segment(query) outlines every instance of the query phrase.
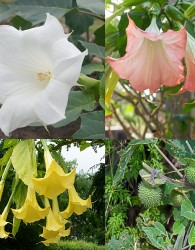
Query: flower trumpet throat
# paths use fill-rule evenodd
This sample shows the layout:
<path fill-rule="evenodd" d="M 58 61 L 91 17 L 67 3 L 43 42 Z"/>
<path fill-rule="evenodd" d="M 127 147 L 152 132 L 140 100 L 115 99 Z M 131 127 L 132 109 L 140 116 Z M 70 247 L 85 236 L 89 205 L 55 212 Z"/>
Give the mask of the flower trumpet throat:
<path fill-rule="evenodd" d="M 32 182 L 36 191 L 41 195 L 43 195 L 48 198 L 52 199 L 56 197 L 67 189 L 72 187 L 74 183 L 75 179 L 76 169 L 73 169 L 69 174 L 65 174 L 63 170 L 57 163 L 54 159 L 53 159 L 50 165 L 46 171 L 44 178 L 34 178 L 33 177 Z"/>
<path fill-rule="evenodd" d="M 47 71 L 49 72 L 41 73 L 37 73 L 37 77 L 39 81 L 45 81 L 49 82 L 52 76 L 51 72 Z"/>
<path fill-rule="evenodd" d="M 78 214 L 76 215 L 81 215 L 83 213 L 88 209 L 86 208 L 91 208 L 92 206 L 91 200 L 91 196 L 88 197 L 88 199 L 84 200 L 79 197 L 77 192 L 76 191 L 74 187 L 73 187 L 69 189 L 68 188 L 69 200 L 68 207 L 62 212 L 60 213 L 63 217 L 67 219 L 68 218 L 74 213 Z"/>
<path fill-rule="evenodd" d="M 186 35 L 186 31 L 185 27 L 178 31 L 169 30 L 165 33 L 161 33 L 156 23 L 156 19 L 154 16 L 149 27 L 144 31 L 138 28 L 133 21 L 128 16 L 129 24 L 126 30 L 127 38 L 126 54 L 122 57 L 118 59 L 108 57 L 106 58 L 111 67 L 116 73 L 121 78 L 128 80 L 134 89 L 141 92 L 147 89 L 152 93 L 159 89 L 161 85 L 169 86 L 173 86 L 177 85 L 184 80 L 184 67 L 181 60 L 185 57 Z"/>
<path fill-rule="evenodd" d="M 4 212 L 0 215 L 0 238 L 7 238 L 9 236 L 9 232 L 6 232 L 5 229 L 5 225 L 9 222 L 6 222 L 8 214 L 8 212 L 6 211 Z"/>
<path fill-rule="evenodd" d="M 41 208 L 37 202 L 36 197 L 35 190 L 30 187 L 28 187 L 27 196 L 25 201 L 23 205 L 20 209 L 12 209 L 12 211 L 16 218 L 21 219 L 25 222 L 27 223 L 31 223 L 45 218 L 49 212 L 50 207 L 42 208 Z"/>

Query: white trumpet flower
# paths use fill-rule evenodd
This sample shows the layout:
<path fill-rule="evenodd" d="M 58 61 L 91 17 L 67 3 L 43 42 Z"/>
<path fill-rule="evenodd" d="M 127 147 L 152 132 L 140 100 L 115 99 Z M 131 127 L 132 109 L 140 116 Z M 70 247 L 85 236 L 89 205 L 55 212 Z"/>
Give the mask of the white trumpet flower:
<path fill-rule="evenodd" d="M 0 111 L 0 127 L 6 136 L 12 131 L 18 128 L 27 126 L 35 122 L 39 122 L 45 126 L 53 124 L 65 118 L 65 111 L 67 104 L 69 93 L 71 89 L 77 82 L 85 55 L 87 55 L 87 50 L 80 52 L 73 44 L 68 41 L 68 34 L 64 34 L 63 28 L 59 21 L 54 16 L 47 14 L 46 23 L 42 26 L 23 31 L 18 30 L 11 26 L 5 25 L 0 26 L 0 104 L 2 104 Z"/>

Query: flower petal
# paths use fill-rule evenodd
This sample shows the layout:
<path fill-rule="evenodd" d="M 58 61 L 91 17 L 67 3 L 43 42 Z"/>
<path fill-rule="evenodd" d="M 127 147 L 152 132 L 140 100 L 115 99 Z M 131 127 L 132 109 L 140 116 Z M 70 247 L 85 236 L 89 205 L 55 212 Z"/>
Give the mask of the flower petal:
<path fill-rule="evenodd" d="M 36 115 L 34 111 L 33 102 L 36 97 L 36 93 L 31 93 L 31 95 L 22 95 L 24 94 L 17 95 L 13 95 L 6 99 L 3 105 L 0 110 L 0 127 L 3 132 L 6 136 L 9 136 L 9 133 L 17 128 L 21 127 L 25 127 L 33 122 L 39 122 Z"/>
<path fill-rule="evenodd" d="M 180 94 L 186 92 L 186 91 L 195 92 L 195 38 L 193 38 L 188 32 L 187 34 L 187 38 L 186 53 L 185 60 L 187 69 L 187 73 L 184 85 L 183 88 L 176 94 Z"/>
<path fill-rule="evenodd" d="M 56 79 L 65 83 L 66 84 L 71 84 L 72 86 L 75 85 L 78 79 L 81 69 L 82 63 L 84 58 L 88 53 L 87 49 L 83 52 L 80 52 L 77 48 L 66 39 L 61 39 L 54 44 L 52 48 L 53 68 L 54 66 L 53 72 L 55 79 Z"/>
<path fill-rule="evenodd" d="M 56 80 L 52 78 L 46 88 L 42 91 L 34 104 L 34 110 L 37 116 L 37 119 L 41 121 L 44 125 L 48 125 L 53 124 L 65 118 L 65 110 L 67 105 L 69 93 L 72 86 Z"/>
<path fill-rule="evenodd" d="M 68 207 L 63 211 L 59 213 L 66 219 L 70 217 L 73 213 L 77 213 L 75 214 L 80 215 L 83 213 L 88 209 L 86 208 L 91 208 L 92 206 L 91 199 L 91 195 L 85 200 L 81 199 L 73 186 L 72 188 L 68 189 L 69 198 L 69 202 Z"/>
<path fill-rule="evenodd" d="M 45 177 L 43 178 L 33 178 L 32 181 L 34 185 L 35 190 L 41 195 L 43 195 L 47 197 L 48 198 L 53 199 L 57 196 L 62 193 L 68 188 L 69 188 L 73 185 L 75 178 L 75 173 L 76 169 L 73 169 L 69 174 L 65 174 L 62 168 L 54 161 L 53 161 L 50 167 L 46 173 Z"/>
<path fill-rule="evenodd" d="M 23 205 L 20 209 L 12 209 L 12 211 L 16 218 L 21 219 L 25 222 L 27 223 L 31 223 L 37 221 L 46 217 L 49 212 L 50 208 L 51 207 L 41 208 L 37 202 L 35 192 L 35 190 L 29 187 L 28 186 L 28 190 L 26 199 Z"/>

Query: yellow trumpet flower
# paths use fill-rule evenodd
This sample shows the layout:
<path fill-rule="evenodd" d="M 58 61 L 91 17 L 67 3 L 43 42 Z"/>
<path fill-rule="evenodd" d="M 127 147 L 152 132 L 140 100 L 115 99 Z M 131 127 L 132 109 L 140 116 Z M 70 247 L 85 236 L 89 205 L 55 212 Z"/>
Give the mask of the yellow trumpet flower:
<path fill-rule="evenodd" d="M 51 243 L 57 243 L 60 239 L 62 237 L 68 236 L 70 233 L 70 226 L 66 231 L 65 229 L 65 225 L 67 222 L 60 214 L 58 205 L 57 196 L 53 201 L 53 210 L 50 208 L 49 212 L 46 218 L 46 227 L 43 227 L 43 232 L 40 236 L 46 239 L 45 241 L 42 241 L 43 244 L 47 246 Z M 50 204 L 49 203 L 47 199 L 46 200 L 46 206 Z"/>
<path fill-rule="evenodd" d="M 7 238 L 9 236 L 9 232 L 6 232 L 5 229 L 5 225 L 9 222 L 6 222 L 7 217 L 8 213 L 9 212 L 3 212 L 1 216 L 0 214 L 0 238 Z"/>
<path fill-rule="evenodd" d="M 73 187 L 69 189 L 68 190 L 69 198 L 69 202 L 68 206 L 64 211 L 60 213 L 64 218 L 69 218 L 73 213 L 73 212 L 79 215 L 83 213 L 88 209 L 86 208 L 91 208 L 92 206 L 91 199 L 91 195 L 87 198 L 89 199 L 84 200 L 79 197 L 73 185 Z"/>
<path fill-rule="evenodd" d="M 70 187 L 74 184 L 76 169 L 73 169 L 70 173 L 66 174 L 65 174 L 63 170 L 57 163 L 54 159 L 53 159 L 50 165 L 46 170 L 46 174 L 45 174 L 44 178 L 32 178 L 32 181 L 35 189 L 40 195 L 44 195 L 48 198 L 53 199 Z"/>
<path fill-rule="evenodd" d="M 23 206 L 19 209 L 12 209 L 13 214 L 17 217 L 15 218 L 21 219 L 25 222 L 27 223 L 31 223 L 37 221 L 46 217 L 49 212 L 50 207 L 42 208 L 41 208 L 37 202 L 36 197 L 35 190 L 30 187 L 28 187 L 27 196 Z"/>

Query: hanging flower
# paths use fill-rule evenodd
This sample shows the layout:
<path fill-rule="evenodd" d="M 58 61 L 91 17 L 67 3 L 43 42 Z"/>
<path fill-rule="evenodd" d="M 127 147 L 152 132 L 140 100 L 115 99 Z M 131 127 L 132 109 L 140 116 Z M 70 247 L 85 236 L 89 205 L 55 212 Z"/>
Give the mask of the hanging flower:
<path fill-rule="evenodd" d="M 184 80 L 184 68 L 182 64 L 182 60 L 185 54 L 186 38 L 186 31 L 184 27 L 178 32 L 171 30 L 161 34 L 156 22 L 156 18 L 154 16 L 149 27 L 144 31 L 138 28 L 133 21 L 129 17 L 129 25 L 126 30 L 127 36 L 126 55 L 118 59 L 107 57 L 108 62 L 114 71 L 118 74 L 120 78 L 127 79 L 135 90 L 141 92 L 148 88 L 152 94 L 162 85 L 169 86 L 173 86 L 178 84 Z"/>
<path fill-rule="evenodd" d="M 48 213 L 50 208 L 49 207 L 43 208 L 40 207 L 37 202 L 36 197 L 35 190 L 30 187 L 28 187 L 27 196 L 23 206 L 19 209 L 12 209 L 12 211 L 16 218 L 21 219 L 25 222 L 27 223 L 31 223 L 39 220 L 45 218 Z"/>
<path fill-rule="evenodd" d="M 62 212 L 60 213 L 63 217 L 67 219 L 68 218 L 73 214 L 73 212 L 77 214 L 77 215 L 81 215 L 83 213 L 88 209 L 86 208 L 91 208 L 92 206 L 91 200 L 91 196 L 88 197 L 88 199 L 84 200 L 79 197 L 77 192 L 76 191 L 74 187 L 68 189 L 69 201 L 68 207 Z"/>
<path fill-rule="evenodd" d="M 57 243 L 60 239 L 62 237 L 68 236 L 70 233 L 70 226 L 69 228 L 65 230 L 65 224 L 68 222 L 60 215 L 59 208 L 57 198 L 57 196 L 54 200 L 53 198 L 53 209 L 50 208 L 49 212 L 46 218 L 46 227 L 43 227 L 43 232 L 40 236 L 46 239 L 44 240 L 46 241 L 42 241 L 43 244 L 47 246 L 51 243 Z M 49 206 L 49 203 L 47 199 L 46 200 L 46 206 Z"/>
<path fill-rule="evenodd" d="M 17 128 L 24 127 L 34 122 L 41 122 L 44 126 L 55 123 L 65 118 L 65 110 L 67 105 L 68 97 L 70 90 L 76 83 L 80 73 L 82 63 L 87 51 L 81 53 L 73 44 L 68 41 L 68 35 L 64 33 L 63 27 L 55 17 L 48 14 L 45 24 L 42 26 L 23 31 L 18 30 L 13 27 L 5 25 L 0 26 L 0 104 L 2 104 L 0 111 L 0 127 L 6 135 Z"/>
<path fill-rule="evenodd" d="M 9 223 L 7 222 L 6 222 L 8 214 L 8 212 L 3 212 L 1 216 L 0 214 L 0 238 L 7 238 L 9 236 L 9 232 L 6 232 L 5 229 L 5 225 Z"/>
<path fill-rule="evenodd" d="M 180 94 L 186 92 L 186 91 L 195 92 L 195 38 L 193 38 L 187 31 L 187 36 L 186 53 L 185 60 L 187 69 L 187 73 L 185 82 L 183 88 L 177 93 Z"/>
<path fill-rule="evenodd" d="M 65 174 L 63 170 L 57 163 L 54 158 L 48 168 L 46 168 L 46 173 L 44 177 L 45 178 L 33 178 L 32 181 L 33 184 L 35 189 L 40 195 L 44 195 L 48 198 L 53 199 L 63 192 L 68 188 L 72 187 L 73 183 L 74 184 L 76 169 L 73 169 L 69 174 Z"/>

